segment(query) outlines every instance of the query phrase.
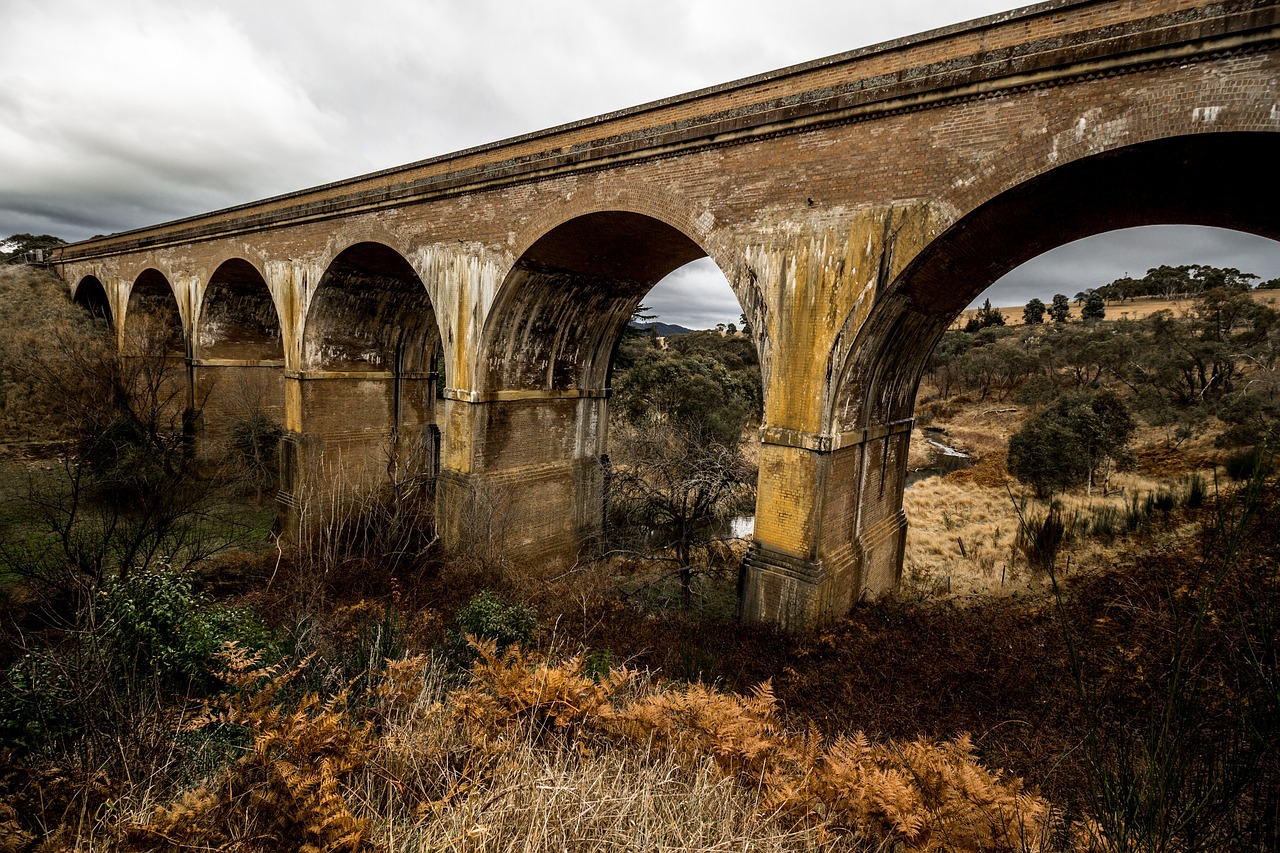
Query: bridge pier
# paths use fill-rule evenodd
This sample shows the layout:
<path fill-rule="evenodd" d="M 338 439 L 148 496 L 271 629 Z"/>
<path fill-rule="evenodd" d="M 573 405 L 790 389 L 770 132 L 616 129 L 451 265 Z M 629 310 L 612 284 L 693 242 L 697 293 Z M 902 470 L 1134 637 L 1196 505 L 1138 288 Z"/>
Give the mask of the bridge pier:
<path fill-rule="evenodd" d="M 829 436 L 806 435 L 798 431 L 765 427 L 763 434 L 754 540 L 740 579 L 740 615 L 744 621 L 768 622 L 791 628 L 805 627 L 843 616 L 860 597 L 886 594 L 899 584 L 907 525 L 901 506 L 912 420 L 907 420 Z"/>
<path fill-rule="evenodd" d="M 238 426 L 256 418 L 264 418 L 266 423 L 277 425 L 285 421 L 285 400 L 283 378 L 283 359 L 268 359 L 198 358 L 191 361 L 194 407 L 197 413 L 195 451 L 197 461 L 203 465 L 217 465 L 229 459 Z"/>
<path fill-rule="evenodd" d="M 284 386 L 286 428 L 280 447 L 281 482 L 278 498 L 283 529 L 306 535 L 334 513 L 349 510 L 348 501 L 365 499 L 390 484 L 416 480 L 428 491 L 434 488 L 439 462 L 439 434 L 435 424 L 435 374 L 398 375 L 385 371 L 307 371 L 285 371 Z"/>
<path fill-rule="evenodd" d="M 445 433 L 447 437 L 437 497 L 437 523 L 443 545 L 452 553 L 502 554 L 523 559 L 548 558 L 573 559 L 600 534 L 603 519 L 604 481 L 602 460 L 607 440 L 607 393 L 600 390 L 541 391 L 502 391 L 485 395 L 451 389 L 445 391 Z"/>

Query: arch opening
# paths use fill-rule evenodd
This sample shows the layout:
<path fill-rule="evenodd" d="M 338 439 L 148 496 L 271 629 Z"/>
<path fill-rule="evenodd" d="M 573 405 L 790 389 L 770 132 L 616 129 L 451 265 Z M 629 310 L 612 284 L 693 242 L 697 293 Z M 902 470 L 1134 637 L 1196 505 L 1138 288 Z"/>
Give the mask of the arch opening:
<path fill-rule="evenodd" d="M 477 374 L 478 404 L 460 403 L 457 421 L 472 423 L 475 439 L 467 450 L 468 473 L 457 472 L 457 515 L 476 516 L 472 508 L 502 505 L 509 515 L 477 536 L 512 551 L 575 553 L 584 542 L 598 540 L 630 476 L 636 491 L 656 506 L 664 490 L 672 505 L 681 502 L 677 492 L 692 481 L 694 467 L 718 481 L 699 508 L 715 512 L 739 482 L 749 490 L 756 473 L 738 451 L 741 425 L 704 422 L 698 440 L 677 428 L 692 409 L 709 410 L 730 372 L 703 351 L 692 352 L 623 334 L 646 295 L 667 276 L 709 255 L 679 227 L 649 215 L 615 210 L 582 215 L 552 228 L 519 257 L 504 281 L 486 327 Z M 624 443 L 609 435 L 625 425 L 610 419 L 623 388 L 612 368 L 618 358 L 646 359 L 645 369 L 686 383 L 669 382 L 667 402 L 628 420 Z M 682 517 L 687 534 L 676 547 L 687 547 L 709 519 L 706 514 Z M 761 395 L 758 375 L 743 410 L 754 410 Z M 755 353 L 755 341 L 737 332 L 726 348 L 738 342 Z M 519 499 L 504 491 L 517 473 L 521 482 Z M 706 451 L 716 459 L 696 460 L 684 449 Z M 701 333 L 719 339 L 728 323 L 721 330 Z M 730 289 L 717 270 L 711 278 Z M 664 464 L 668 481 L 659 484 Z"/>
<path fill-rule="evenodd" d="M 277 311 L 266 281 L 254 266 L 243 259 L 232 259 L 220 264 L 205 287 L 193 341 L 193 381 L 196 399 L 201 401 L 197 450 L 203 460 L 238 464 L 261 495 L 277 480 L 277 446 L 283 430 L 285 400 L 282 369 L 284 365 L 283 339 Z"/>
<path fill-rule="evenodd" d="M 299 451 L 310 456 L 285 461 L 314 476 L 343 479 L 343 487 L 354 488 L 382 483 L 388 474 L 434 489 L 441 454 L 441 436 L 436 421 L 440 333 L 430 297 L 415 270 L 401 254 L 380 243 L 364 242 L 348 247 L 329 264 L 311 300 L 303 331 L 298 424 L 309 438 L 295 446 L 313 448 Z M 297 491 L 286 470 L 285 492 Z"/>
<path fill-rule="evenodd" d="M 108 327 L 114 327 L 114 321 L 109 300 L 102 282 L 95 276 L 90 275 L 83 278 L 76 287 L 74 298 L 74 303 L 95 319 L 105 322 Z"/>
<path fill-rule="evenodd" d="M 149 268 L 141 273 L 132 286 L 125 316 L 124 343 L 125 352 L 132 354 L 162 354 L 168 357 L 186 357 L 186 347 L 182 321 L 175 292 L 166 277 L 157 270 Z"/>
<path fill-rule="evenodd" d="M 283 361 L 283 342 L 278 314 L 266 281 L 253 265 L 243 259 L 231 259 L 220 265 L 205 288 L 195 339 L 195 353 L 200 358 Z"/>
<path fill-rule="evenodd" d="M 429 372 L 434 366 L 440 340 L 435 312 L 422 281 L 407 260 L 386 245 L 365 242 L 347 248 L 332 261 L 321 280 L 309 307 L 303 338 L 303 366 L 309 370 L 346 371 L 389 371 L 400 374 Z"/>
<path fill-rule="evenodd" d="M 481 386 L 486 389 L 603 390 L 615 345 L 645 294 L 669 273 L 708 254 L 680 230 L 652 217 L 630 212 L 610 211 L 581 216 L 558 226 L 537 240 L 520 258 L 506 278 L 485 339 Z"/>
<path fill-rule="evenodd" d="M 830 353 L 831 378 L 823 422 L 833 446 L 821 495 L 822 519 L 816 553 L 824 563 L 851 567 L 850 602 L 862 594 L 876 594 L 895 588 L 902 574 L 907 525 L 902 502 L 916 402 L 922 376 L 945 331 L 966 306 L 1006 272 L 1053 248 L 1095 234 L 1137 226 L 1164 224 L 1210 225 L 1276 238 L 1280 223 L 1269 208 L 1272 194 L 1258 185 L 1257 163 L 1267 162 L 1275 143 L 1275 134 L 1230 132 L 1168 137 L 1122 147 L 1051 167 L 1007 188 L 965 213 L 907 262 L 883 288 L 850 341 Z M 837 609 L 848 605 L 841 591 Z"/>
<path fill-rule="evenodd" d="M 911 417 L 920 375 L 945 331 L 966 306 L 1007 272 L 1057 247 L 1098 234 L 1145 225 L 1172 224 L 1215 226 L 1280 240 L 1280 223 L 1268 200 L 1275 192 L 1259 184 L 1257 163 L 1268 162 L 1275 145 L 1275 134 L 1231 132 L 1172 137 L 1111 150 L 1054 168 L 1009 189 L 970 212 L 937 238 L 896 277 L 858 334 L 844 360 L 841 380 L 833 395 L 832 428 L 838 432 Z"/>

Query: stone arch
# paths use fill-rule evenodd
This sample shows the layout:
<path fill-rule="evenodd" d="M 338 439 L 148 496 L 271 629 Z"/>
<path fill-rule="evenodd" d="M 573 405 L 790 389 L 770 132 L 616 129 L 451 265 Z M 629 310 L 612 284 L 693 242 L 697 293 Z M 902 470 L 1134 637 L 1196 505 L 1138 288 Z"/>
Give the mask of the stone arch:
<path fill-rule="evenodd" d="M 600 536 L 608 490 L 608 373 L 621 333 L 644 295 L 668 273 L 709 254 L 689 233 L 661 216 L 613 207 L 577 211 L 567 218 L 557 218 L 520 253 L 498 290 L 482 335 L 474 388 L 449 390 L 450 462 L 442 473 L 442 537 L 449 548 L 495 548 L 521 556 L 573 555 Z"/>
<path fill-rule="evenodd" d="M 277 441 L 284 419 L 284 349 L 279 315 L 265 278 L 256 266 L 243 259 L 235 258 L 221 262 L 203 289 L 192 336 L 192 366 L 194 395 L 199 405 L 197 451 L 204 460 L 231 460 L 249 465 L 248 473 L 263 487 L 272 475 Z"/>
<path fill-rule="evenodd" d="M 578 214 L 546 230 L 520 253 L 498 292 L 483 335 L 478 383 L 482 392 L 521 389 L 548 391 L 590 391 L 604 388 L 613 347 L 632 314 L 650 288 L 673 270 L 709 254 L 685 231 L 662 218 L 627 210 L 610 209 Z"/>
<path fill-rule="evenodd" d="M 265 279 L 257 267 L 244 259 L 232 258 L 220 264 L 204 287 L 194 334 L 193 350 L 196 356 L 203 358 L 229 358 L 243 360 L 284 359 L 280 318 L 277 308 Z"/>
<path fill-rule="evenodd" d="M 821 547 L 826 563 L 849 565 L 851 597 L 893 589 L 900 574 L 906 527 L 901 505 L 911 421 L 919 382 L 931 353 L 947 328 L 964 307 L 1004 273 L 1051 248 L 1097 233 L 1133 226 L 1165 223 L 1212 225 L 1276 237 L 1280 226 L 1268 206 L 1269 193 L 1256 191 L 1257 167 L 1275 147 L 1275 134 L 1235 132 L 1166 137 L 1087 156 L 1038 173 L 984 201 L 954 221 L 885 283 L 847 350 L 831 353 L 835 370 L 823 425 L 832 449 L 828 476 L 822 488 Z"/>
<path fill-rule="evenodd" d="M 358 242 L 334 255 L 310 298 L 302 338 L 304 370 L 423 372 L 429 370 L 439 349 L 440 334 L 435 311 L 424 285 L 416 271 L 400 252 L 380 242 Z"/>
<path fill-rule="evenodd" d="M 282 500 L 295 511 L 316 483 L 337 483 L 340 489 L 382 484 L 391 470 L 433 487 L 439 464 L 440 434 L 436 426 L 437 363 L 440 350 L 440 332 L 432 302 L 418 274 L 401 253 L 380 242 L 356 242 L 334 256 L 311 295 L 303 327 L 301 369 L 286 373 L 288 417 L 282 456 Z"/>
<path fill-rule="evenodd" d="M 186 337 L 176 294 L 167 277 L 155 268 L 147 268 L 136 277 L 130 289 L 123 325 L 123 344 L 126 351 L 146 351 L 171 357 L 186 357 Z"/>
<path fill-rule="evenodd" d="M 931 242 L 899 273 L 880 297 L 843 360 L 829 415 L 832 432 L 862 429 L 870 425 L 910 417 L 919 380 L 929 356 L 945 330 L 968 303 L 1009 270 L 1053 248 L 1092 235 L 1128 227 L 1157 224 L 1186 224 L 1218 226 L 1280 239 L 1280 223 L 1269 200 L 1274 194 L 1259 185 L 1258 165 L 1272 159 L 1278 136 L 1267 132 L 1226 132 L 1164 137 L 1088 156 L 1045 171 L 996 195 L 962 217 Z"/>
<path fill-rule="evenodd" d="M 109 327 L 114 327 L 114 320 L 109 299 L 105 288 L 100 279 L 93 275 L 86 275 L 77 284 L 73 290 L 72 295 L 73 302 L 93 317 L 105 321 Z"/>
<path fill-rule="evenodd" d="M 392 230 L 383 219 L 375 217 L 362 217 L 354 221 L 345 223 L 340 235 L 335 235 L 326 242 L 317 254 L 308 258 L 305 264 L 311 286 L 307 288 L 303 311 L 310 311 L 310 302 L 318 293 L 321 285 L 337 260 L 345 256 L 349 259 L 353 250 L 361 246 L 380 246 L 387 252 L 395 254 L 411 266 L 413 244 L 400 234 Z"/>

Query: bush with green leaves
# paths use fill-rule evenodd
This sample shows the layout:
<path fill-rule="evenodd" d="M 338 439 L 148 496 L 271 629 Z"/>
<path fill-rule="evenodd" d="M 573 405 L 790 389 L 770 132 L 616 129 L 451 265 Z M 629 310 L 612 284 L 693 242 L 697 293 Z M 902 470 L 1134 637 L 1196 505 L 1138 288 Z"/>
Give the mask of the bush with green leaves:
<path fill-rule="evenodd" d="M 79 611 L 76 629 L 68 633 L 67 643 L 31 647 L 0 678 L 0 744 L 31 750 L 59 740 L 94 732 L 113 732 L 130 727 L 139 705 L 167 696 L 199 695 L 217 687 L 215 653 L 231 640 L 252 650 L 269 649 L 273 637 L 252 610 L 210 602 L 183 573 L 165 567 L 133 573 L 106 583 Z"/>
<path fill-rule="evenodd" d="M 1007 461 L 1009 472 L 1020 481 L 1033 487 L 1038 498 L 1046 498 L 1055 493 L 1065 491 L 1083 484 L 1088 478 L 1088 459 L 1078 437 L 1070 428 L 1051 415 L 1043 413 L 1030 419 L 1009 441 Z"/>
<path fill-rule="evenodd" d="M 522 604 L 509 604 L 498 595 L 488 590 L 481 590 L 457 613 L 457 624 L 460 631 L 495 642 L 501 651 L 513 645 L 527 646 L 532 642 L 537 620 L 536 610 L 530 606 Z"/>
<path fill-rule="evenodd" d="M 1123 401 L 1113 392 L 1105 390 L 1089 393 L 1063 394 L 1045 409 L 1031 418 L 1009 439 L 1008 469 L 1018 480 L 1032 486 L 1040 498 L 1088 483 L 1093 485 L 1099 472 L 1105 477 L 1112 464 L 1127 462 L 1127 446 L 1137 426 Z"/>
<path fill-rule="evenodd" d="M 251 649 L 264 649 L 271 639 L 264 625 L 249 609 L 211 603 L 195 589 L 189 577 L 168 568 L 162 567 L 115 579 L 104 587 L 98 606 L 100 638 L 106 645 L 117 671 L 151 674 L 169 687 L 179 688 L 204 682 L 214 665 L 215 653 L 229 640 Z"/>
<path fill-rule="evenodd" d="M 1273 473 L 1275 469 L 1275 454 L 1262 446 L 1258 446 L 1231 453 L 1224 461 L 1224 467 L 1228 477 L 1234 481 L 1241 482 L 1248 481 L 1259 475 L 1266 477 Z"/>
<path fill-rule="evenodd" d="M 489 640 L 497 644 L 499 651 L 503 651 L 513 646 L 528 646 L 532 643 L 537 623 L 537 614 L 535 609 L 529 605 L 507 602 L 496 593 L 489 590 L 480 590 L 456 614 L 456 632 L 451 632 L 447 643 L 449 656 L 463 665 L 468 665 L 475 656 L 467 641 L 468 636 Z"/>

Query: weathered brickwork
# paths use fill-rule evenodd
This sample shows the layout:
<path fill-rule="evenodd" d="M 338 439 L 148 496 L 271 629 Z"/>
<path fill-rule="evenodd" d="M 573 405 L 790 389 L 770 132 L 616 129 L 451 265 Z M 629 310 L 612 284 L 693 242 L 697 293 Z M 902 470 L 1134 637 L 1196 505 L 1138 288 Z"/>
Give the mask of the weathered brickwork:
<path fill-rule="evenodd" d="M 290 469 L 282 481 L 281 504 L 295 509 L 326 482 L 374 474 L 389 441 L 441 439 L 437 517 L 447 546 L 570 555 L 600 530 L 607 434 L 607 367 L 616 336 L 650 285 L 687 261 L 708 254 L 726 274 L 752 326 L 763 363 L 765 405 L 755 543 L 742 582 L 743 617 L 799 626 L 842 613 L 857 597 L 890 589 L 898 581 L 905 525 L 901 512 L 907 441 L 916 388 L 928 354 L 952 318 L 1000 274 L 1056 245 L 1113 228 L 1164 222 L 1210 223 L 1280 238 L 1274 207 L 1280 116 L 1277 0 L 1059 0 L 499 143 L 215 213 L 66 247 L 56 265 L 80 303 L 109 309 L 123 344 L 144 316 L 179 333 L 174 349 L 192 364 L 193 399 L 207 396 L 204 441 L 212 443 L 227 415 L 231 372 L 280 369 L 266 406 L 284 413 Z"/>

